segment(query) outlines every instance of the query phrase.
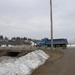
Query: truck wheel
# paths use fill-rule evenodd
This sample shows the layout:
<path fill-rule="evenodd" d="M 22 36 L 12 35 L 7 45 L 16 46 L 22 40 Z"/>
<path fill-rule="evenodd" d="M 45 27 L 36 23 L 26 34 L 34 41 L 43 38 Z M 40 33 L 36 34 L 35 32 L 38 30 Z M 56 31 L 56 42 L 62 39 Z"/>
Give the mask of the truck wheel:
<path fill-rule="evenodd" d="M 62 45 L 62 49 L 66 49 L 66 45 Z"/>
<path fill-rule="evenodd" d="M 60 46 L 61 45 L 56 45 L 56 48 L 59 48 Z"/>
<path fill-rule="evenodd" d="M 57 46 L 53 45 L 54 48 Z"/>

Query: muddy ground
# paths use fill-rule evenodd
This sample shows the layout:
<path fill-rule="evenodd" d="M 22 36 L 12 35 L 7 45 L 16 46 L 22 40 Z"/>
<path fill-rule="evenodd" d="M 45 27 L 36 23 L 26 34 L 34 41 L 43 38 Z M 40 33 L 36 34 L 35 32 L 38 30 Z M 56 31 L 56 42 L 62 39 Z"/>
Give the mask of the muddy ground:
<path fill-rule="evenodd" d="M 60 59 L 60 57 L 61 59 L 64 54 L 63 51 L 55 51 L 45 50 L 46 53 L 50 55 L 50 57 L 46 62 L 46 63 L 35 70 L 32 74 L 33 75 L 49 75 L 49 72 L 51 71 L 49 71 L 51 67 L 54 63 L 56 61 Z"/>
<path fill-rule="evenodd" d="M 48 59 L 46 63 L 38 68 L 38 69 L 35 70 L 32 75 L 75 75 L 75 48 L 66 48 L 68 49 L 61 51 L 63 52 L 51 52 L 47 51 L 48 54 L 52 56 L 52 57 Z"/>

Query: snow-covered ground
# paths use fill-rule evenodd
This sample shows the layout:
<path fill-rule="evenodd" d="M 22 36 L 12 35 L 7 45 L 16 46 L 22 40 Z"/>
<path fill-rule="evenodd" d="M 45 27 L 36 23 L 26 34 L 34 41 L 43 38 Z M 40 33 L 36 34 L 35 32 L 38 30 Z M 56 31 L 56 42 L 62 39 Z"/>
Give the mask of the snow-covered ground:
<path fill-rule="evenodd" d="M 75 47 L 75 44 L 71 44 L 73 45 L 67 45 L 67 47 Z"/>
<path fill-rule="evenodd" d="M 4 59 L 4 60 L 1 61 L 0 66 L 0 75 L 31 75 L 31 73 L 32 73 L 34 69 L 38 68 L 39 66 L 44 64 L 45 62 L 50 56 L 45 53 L 45 52 L 41 50 L 38 50 L 31 52 L 26 55 L 16 59 L 12 58 L 11 60 L 9 57 Z M 2 60 L 2 57 L 1 58 Z"/>
<path fill-rule="evenodd" d="M 7 45 L 9 46 L 5 45 L 1 45 L 1 47 L 12 47 L 16 45 Z"/>

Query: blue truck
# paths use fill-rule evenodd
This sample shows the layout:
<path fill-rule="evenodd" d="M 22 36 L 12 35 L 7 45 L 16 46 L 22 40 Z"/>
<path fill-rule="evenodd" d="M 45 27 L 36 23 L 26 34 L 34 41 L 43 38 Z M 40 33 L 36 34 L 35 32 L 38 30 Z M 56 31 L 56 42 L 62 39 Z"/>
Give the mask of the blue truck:
<path fill-rule="evenodd" d="M 53 39 L 53 47 L 56 47 L 54 48 L 58 47 L 62 47 L 64 50 L 66 48 L 68 43 L 67 39 Z M 37 45 L 35 46 L 41 46 L 39 47 L 44 46 L 51 47 L 51 40 L 47 38 L 45 38 L 43 39 L 35 44 Z"/>

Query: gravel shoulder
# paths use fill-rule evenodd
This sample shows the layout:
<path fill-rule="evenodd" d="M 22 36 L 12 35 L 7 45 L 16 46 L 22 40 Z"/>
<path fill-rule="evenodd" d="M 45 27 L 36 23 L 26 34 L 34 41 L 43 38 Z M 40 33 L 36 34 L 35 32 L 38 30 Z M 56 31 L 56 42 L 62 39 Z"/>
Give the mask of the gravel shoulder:
<path fill-rule="evenodd" d="M 64 54 L 62 51 L 55 51 L 45 50 L 46 53 L 51 56 L 46 62 L 46 63 L 35 70 L 32 74 L 33 75 L 49 75 L 50 74 L 50 70 L 51 66 L 55 63 L 54 62 L 61 58 Z"/>

